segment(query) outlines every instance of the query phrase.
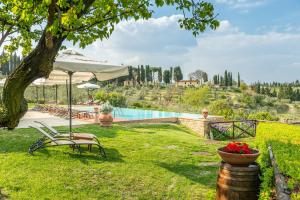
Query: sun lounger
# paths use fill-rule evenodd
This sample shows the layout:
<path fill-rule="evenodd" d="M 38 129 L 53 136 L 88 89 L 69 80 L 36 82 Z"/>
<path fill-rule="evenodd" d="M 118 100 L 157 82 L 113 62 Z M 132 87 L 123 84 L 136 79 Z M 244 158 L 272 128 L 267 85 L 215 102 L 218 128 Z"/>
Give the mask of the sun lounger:
<path fill-rule="evenodd" d="M 63 132 L 65 133 L 63 133 L 58 131 L 52 127 L 47 124 L 47 123 L 40 121 L 34 121 L 34 122 L 39 124 L 46 128 L 47 129 L 51 132 L 50 134 L 54 137 L 64 137 L 69 138 L 71 134 Z M 100 143 L 98 139 L 94 134 L 84 133 L 72 133 L 72 139 L 81 139 L 94 140 L 99 143 Z"/>
<path fill-rule="evenodd" d="M 33 155 L 33 152 L 41 148 L 51 147 L 56 146 L 63 146 L 68 145 L 72 147 L 74 149 L 72 150 L 77 149 L 80 153 L 82 152 L 80 146 L 81 145 L 88 145 L 90 146 L 95 145 L 97 146 L 99 150 L 99 154 L 103 156 L 104 157 L 106 157 L 106 154 L 103 147 L 101 146 L 99 142 L 92 140 L 88 140 L 78 139 L 76 140 L 63 137 L 52 137 L 54 136 L 50 134 L 45 131 L 41 128 L 33 125 L 29 126 L 39 131 L 43 136 L 44 137 L 40 139 L 36 142 L 30 146 L 28 152 Z"/>

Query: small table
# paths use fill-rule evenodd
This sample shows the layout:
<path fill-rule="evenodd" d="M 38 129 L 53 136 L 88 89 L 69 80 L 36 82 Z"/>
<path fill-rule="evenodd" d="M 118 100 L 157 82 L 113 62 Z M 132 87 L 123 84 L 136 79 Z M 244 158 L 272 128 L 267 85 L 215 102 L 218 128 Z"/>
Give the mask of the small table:
<path fill-rule="evenodd" d="M 74 140 L 93 140 L 94 137 L 87 133 L 73 133 L 73 136 Z M 92 148 L 92 144 L 88 144 L 88 149 L 91 153 Z"/>

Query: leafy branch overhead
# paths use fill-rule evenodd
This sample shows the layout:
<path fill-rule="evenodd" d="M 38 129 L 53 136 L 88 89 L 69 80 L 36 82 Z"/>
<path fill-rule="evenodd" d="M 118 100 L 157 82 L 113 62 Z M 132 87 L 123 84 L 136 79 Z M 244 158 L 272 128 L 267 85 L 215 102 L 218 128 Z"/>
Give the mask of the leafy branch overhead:
<path fill-rule="evenodd" d="M 148 19 L 153 15 L 153 6 L 161 7 L 165 5 L 177 7 L 175 8 L 182 12 L 183 18 L 179 20 L 180 27 L 191 31 L 195 36 L 202 32 L 208 27 L 215 30 L 219 24 L 214 13 L 214 9 L 212 4 L 207 2 L 190 0 L 156 0 L 155 2 L 148 0 L 80 0 L 73 1 L 65 0 L 28 0 L 24 1 L 12 0 L 5 0 L 0 2 L 0 29 L 2 33 L 0 40 L 0 47 L 4 45 L 6 52 L 11 53 L 21 46 L 23 49 L 23 54 L 26 55 L 32 50 L 33 41 L 38 42 L 43 33 L 47 33 L 47 40 L 51 47 L 51 40 L 55 37 L 64 37 L 75 44 L 78 43 L 83 48 L 98 39 L 108 38 L 114 30 L 116 24 L 123 20 L 134 19 Z"/>
<path fill-rule="evenodd" d="M 24 58 L 21 62 L 11 73 L 7 78 L 3 89 L 2 108 L 0 111 L 0 126 L 12 129 L 18 125 L 20 118 L 27 112 L 27 103 L 24 97 L 24 93 L 27 87 L 35 80 L 42 77 L 48 77 L 53 69 L 53 63 L 58 52 L 65 40 L 78 44 L 83 48 L 92 43 L 98 39 L 102 40 L 109 37 L 115 29 L 116 24 L 124 20 L 135 19 L 148 19 L 152 16 L 154 7 L 160 7 L 166 5 L 172 6 L 182 12 L 183 18 L 178 21 L 182 28 L 189 30 L 196 35 L 208 28 L 215 29 L 219 24 L 214 13 L 213 6 L 209 3 L 191 0 L 157 0 L 153 2 L 152 0 L 42 0 L 4 0 L 0 2 L 0 30 L 2 33 L 0 41 L 0 46 L 4 51 L 5 56 L 1 56 L 1 60 L 4 61 L 16 50 L 21 47 Z M 151 76 L 146 79 L 150 80 Z"/>

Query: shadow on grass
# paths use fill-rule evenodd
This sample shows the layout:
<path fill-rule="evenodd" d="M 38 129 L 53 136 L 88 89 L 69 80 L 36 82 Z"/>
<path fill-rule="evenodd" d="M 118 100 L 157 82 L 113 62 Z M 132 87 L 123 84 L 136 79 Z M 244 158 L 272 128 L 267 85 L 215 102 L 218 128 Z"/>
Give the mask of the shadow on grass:
<path fill-rule="evenodd" d="M 98 125 L 80 125 L 82 126 L 77 126 L 73 128 L 73 132 L 76 133 L 87 133 L 94 134 L 101 139 L 101 137 L 110 138 L 114 138 L 117 136 L 117 132 L 120 131 L 120 127 L 114 127 L 108 128 L 102 127 Z M 70 130 L 66 127 L 55 127 L 58 131 L 67 132 Z"/>
<path fill-rule="evenodd" d="M 92 152 L 87 154 L 87 151 L 85 151 L 81 154 L 77 153 L 78 154 L 73 153 L 69 153 L 69 154 L 71 158 L 75 158 L 80 161 L 84 164 L 89 165 L 89 161 L 108 162 L 123 162 L 125 161 L 121 158 L 123 157 L 119 152 L 117 149 L 111 148 L 105 148 L 106 155 L 107 157 L 105 158 L 97 153 L 99 152 L 95 150 L 94 148 Z"/>
<path fill-rule="evenodd" d="M 199 166 L 191 164 L 170 163 L 168 163 L 158 162 L 157 165 L 174 173 L 187 178 L 190 180 L 195 182 L 206 186 L 211 188 L 215 188 L 215 184 L 217 176 L 217 172 L 218 168 L 217 166 Z"/>

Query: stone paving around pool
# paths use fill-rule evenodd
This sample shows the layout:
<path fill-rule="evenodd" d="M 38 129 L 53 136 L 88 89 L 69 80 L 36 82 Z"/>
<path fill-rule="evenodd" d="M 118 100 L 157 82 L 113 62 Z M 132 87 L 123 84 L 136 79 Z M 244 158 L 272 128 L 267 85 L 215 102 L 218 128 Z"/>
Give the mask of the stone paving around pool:
<path fill-rule="evenodd" d="M 211 116 L 206 119 L 197 119 L 179 118 L 175 117 L 167 118 L 157 118 L 153 119 L 135 120 L 128 120 L 118 119 L 114 118 L 114 123 L 170 123 L 176 123 L 181 124 L 189 128 L 195 132 L 202 137 L 207 137 L 209 133 L 208 124 L 212 121 L 222 121 L 224 117 Z M 25 115 L 20 121 L 18 128 L 27 128 L 31 125 L 35 124 L 34 121 L 41 121 L 46 123 L 51 126 L 68 126 L 70 120 L 59 117 L 52 115 L 48 113 L 33 111 L 28 111 Z M 71 124 L 75 126 L 77 125 L 92 124 L 96 124 L 95 119 L 73 119 Z"/>
<path fill-rule="evenodd" d="M 51 115 L 47 113 L 38 112 L 34 111 L 28 111 L 22 119 L 21 119 L 19 124 L 17 128 L 27 128 L 31 125 L 33 124 L 38 125 L 33 121 L 42 121 L 47 123 L 48 125 L 53 126 L 68 126 L 69 124 L 69 120 Z M 73 119 L 72 124 L 75 125 L 92 124 L 92 122 L 80 120 Z"/>

